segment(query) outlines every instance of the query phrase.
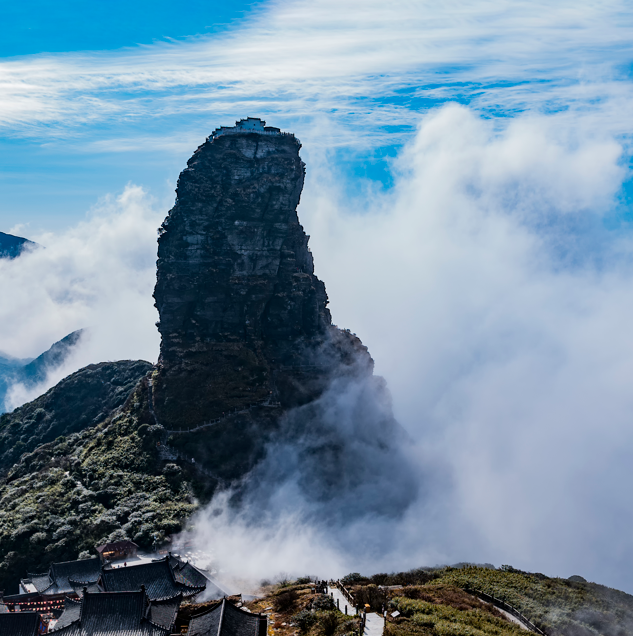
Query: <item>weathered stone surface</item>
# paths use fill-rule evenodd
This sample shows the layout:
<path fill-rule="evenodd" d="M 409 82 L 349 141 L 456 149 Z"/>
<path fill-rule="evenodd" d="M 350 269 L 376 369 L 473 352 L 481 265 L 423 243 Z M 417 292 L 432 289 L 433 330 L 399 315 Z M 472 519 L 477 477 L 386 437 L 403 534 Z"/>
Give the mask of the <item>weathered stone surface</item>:
<path fill-rule="evenodd" d="M 176 203 L 161 228 L 155 302 L 160 314 L 161 354 L 154 392 L 155 409 L 164 425 L 189 428 L 230 411 L 269 398 L 285 407 L 303 403 L 319 395 L 331 374 L 362 363 L 370 374 L 373 362 L 357 338 L 332 326 L 324 284 L 314 275 L 313 259 L 296 211 L 304 181 L 304 165 L 299 156 L 300 145 L 294 136 L 246 133 L 221 136 L 200 146 L 179 178 Z"/>
<path fill-rule="evenodd" d="M 161 355 L 153 380 L 153 414 L 169 434 L 167 444 L 195 467 L 200 479 L 193 486 L 203 500 L 219 487 L 241 485 L 239 499 L 255 515 L 284 483 L 297 484 L 309 509 L 321 518 L 339 519 L 364 514 L 399 514 L 415 496 L 416 482 L 401 446 L 404 433 L 392 416 L 390 397 L 383 379 L 373 376 L 373 359 L 357 337 L 332 325 L 324 284 L 314 275 L 313 260 L 297 211 L 306 169 L 299 156 L 300 143 L 291 135 L 234 131 L 210 139 L 198 148 L 179 177 L 176 203 L 162 226 L 159 241 L 157 282 L 154 294 L 160 317 Z"/>

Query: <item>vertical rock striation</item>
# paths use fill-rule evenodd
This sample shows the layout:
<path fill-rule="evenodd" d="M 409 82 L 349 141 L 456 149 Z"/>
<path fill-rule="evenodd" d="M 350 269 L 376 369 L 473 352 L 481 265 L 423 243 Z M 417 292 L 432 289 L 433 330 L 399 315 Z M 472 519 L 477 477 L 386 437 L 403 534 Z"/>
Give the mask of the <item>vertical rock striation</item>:
<path fill-rule="evenodd" d="M 357 338 L 332 326 L 324 284 L 316 277 L 306 235 L 296 213 L 303 185 L 305 166 L 299 156 L 300 143 L 293 135 L 246 132 L 213 137 L 197 149 L 178 181 L 177 201 L 160 229 L 157 282 L 154 294 L 160 317 L 159 328 L 162 337 L 159 375 L 155 382 L 155 408 L 166 423 L 189 428 L 238 408 L 269 399 L 287 408 L 313 399 L 324 387 L 323 377 L 360 362 L 370 374 L 373 362 Z"/>
<path fill-rule="evenodd" d="M 160 317 L 158 327 L 162 338 L 159 365 L 153 381 L 153 407 L 158 421 L 169 430 L 198 429 L 195 433 L 176 435 L 171 442 L 196 457 L 197 461 L 213 470 L 219 481 L 239 479 L 264 457 L 266 444 L 316 431 L 319 447 L 329 437 L 328 449 L 345 446 L 334 421 L 324 427 L 318 404 L 336 386 L 363 381 L 362 408 L 372 410 L 373 416 L 364 413 L 354 435 L 372 435 L 373 443 L 390 449 L 393 437 L 400 431 L 392 416 L 384 381 L 373 376 L 373 360 L 357 337 L 332 325 L 325 285 L 314 275 L 313 258 L 297 213 L 306 168 L 299 156 L 300 143 L 295 137 L 264 126 L 264 122 L 250 118 L 237 123 L 235 128 L 221 128 L 195 151 L 178 181 L 176 203 L 160 229 L 155 298 Z M 342 464 L 331 458 L 326 463 L 336 472 Z M 205 424 L 220 419 L 219 424 L 204 428 Z M 311 458 L 319 455 L 312 446 Z"/>

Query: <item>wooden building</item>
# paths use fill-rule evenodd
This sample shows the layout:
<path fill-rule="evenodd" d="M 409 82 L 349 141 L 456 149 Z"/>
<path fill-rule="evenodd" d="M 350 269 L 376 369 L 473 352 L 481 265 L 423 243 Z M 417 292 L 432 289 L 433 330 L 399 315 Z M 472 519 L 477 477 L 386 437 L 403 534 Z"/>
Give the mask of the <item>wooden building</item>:
<path fill-rule="evenodd" d="M 49 633 L 61 636 L 169 636 L 175 623 L 176 615 L 182 599 L 181 595 L 155 602 L 150 601 L 144 590 L 128 592 L 106 592 L 92 593 L 86 590 L 79 601 L 69 601 L 58 622 Z"/>
<path fill-rule="evenodd" d="M 103 563 L 116 560 L 127 559 L 137 556 L 138 549 L 138 545 L 129 540 L 122 540 L 116 542 L 108 543 L 95 547 Z"/>

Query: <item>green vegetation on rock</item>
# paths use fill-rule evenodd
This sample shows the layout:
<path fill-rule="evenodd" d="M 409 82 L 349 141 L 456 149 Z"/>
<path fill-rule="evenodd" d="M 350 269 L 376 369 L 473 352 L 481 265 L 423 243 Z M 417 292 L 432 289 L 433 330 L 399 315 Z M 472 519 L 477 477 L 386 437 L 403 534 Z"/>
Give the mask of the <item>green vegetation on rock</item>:
<path fill-rule="evenodd" d="M 42 396 L 10 413 L 0 415 L 0 478 L 5 475 L 23 454 L 33 451 L 40 445 L 52 441 L 61 436 L 81 431 L 102 421 L 117 408 L 123 404 L 136 384 L 153 367 L 150 363 L 142 361 L 122 361 L 90 365 L 69 376 Z"/>
<path fill-rule="evenodd" d="M 158 456 L 157 445 L 163 434 L 162 428 L 154 424 L 147 410 L 147 382 L 139 383 L 122 411 L 94 427 L 60 437 L 23 456 L 9 472 L 0 488 L 0 589 L 12 590 L 27 572 L 47 571 L 50 562 L 76 559 L 82 551 L 90 551 L 100 543 L 127 537 L 146 548 L 181 529 L 183 523 L 196 508 L 191 491 L 178 466 L 164 463 Z"/>

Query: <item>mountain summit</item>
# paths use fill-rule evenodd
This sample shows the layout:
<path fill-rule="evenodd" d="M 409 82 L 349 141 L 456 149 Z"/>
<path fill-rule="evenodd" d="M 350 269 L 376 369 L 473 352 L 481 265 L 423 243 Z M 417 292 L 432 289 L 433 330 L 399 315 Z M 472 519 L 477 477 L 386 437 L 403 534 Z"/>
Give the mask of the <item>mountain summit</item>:
<path fill-rule="evenodd" d="M 0 232 L 0 258 L 7 258 L 12 259 L 18 257 L 26 247 L 35 247 L 37 244 L 27 239 L 2 232 Z"/>
<path fill-rule="evenodd" d="M 373 360 L 357 336 L 332 324 L 325 286 L 314 274 L 313 258 L 296 212 L 306 175 L 298 138 L 250 117 L 231 127 L 218 128 L 195 152 L 178 180 L 176 203 L 160 229 L 155 297 L 160 319 L 161 353 L 153 384 L 153 409 L 159 423 L 172 431 L 172 443 L 212 470 L 222 484 L 244 477 L 270 450 L 270 445 L 288 442 L 286 448 L 301 453 L 301 473 L 309 472 L 314 477 L 308 490 L 320 500 L 330 497 L 325 486 L 338 472 L 352 491 L 383 479 L 359 468 L 370 456 L 380 470 L 388 468 L 392 479 L 407 482 L 398 495 L 389 496 L 389 510 L 405 505 L 414 482 L 399 445 L 404 433 L 394 419 L 384 379 L 373 376 Z"/>
<path fill-rule="evenodd" d="M 158 366 L 135 360 L 90 365 L 65 379 L 36 400 L 0 417 L 0 588 L 9 588 L 27 572 L 44 571 L 50 561 L 68 561 L 97 545 L 129 538 L 145 550 L 178 534 L 198 507 L 213 501 L 246 523 L 277 522 L 285 513 L 316 526 L 348 528 L 358 521 L 367 542 L 366 518 L 392 519 L 406 511 L 417 495 L 418 476 L 405 448 L 406 434 L 394 419 L 385 380 L 373 375 L 373 360 L 356 335 L 332 325 L 324 284 L 314 275 L 313 260 L 297 212 L 305 171 L 298 140 L 253 118 L 216 131 L 194 154 L 178 181 L 177 199 L 160 230 L 155 297 L 162 340 Z"/>
<path fill-rule="evenodd" d="M 155 381 L 154 407 L 166 424 L 190 427 L 253 403 L 278 403 L 284 407 L 296 406 L 317 397 L 333 374 L 348 371 L 371 373 L 373 362 L 356 336 L 332 326 L 324 284 L 314 275 L 313 258 L 296 211 L 304 182 L 305 166 L 299 156 L 300 142 L 292 135 L 264 126 L 265 122 L 249 118 L 230 128 L 222 128 L 196 151 L 178 180 L 177 200 L 162 226 L 159 244 L 155 298 L 160 317 L 158 327 L 162 337 L 158 377 Z M 253 129 L 253 122 L 261 122 L 259 129 Z"/>

